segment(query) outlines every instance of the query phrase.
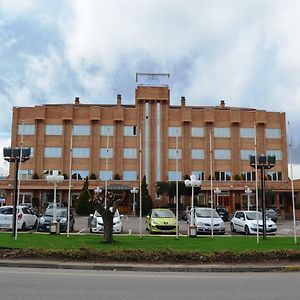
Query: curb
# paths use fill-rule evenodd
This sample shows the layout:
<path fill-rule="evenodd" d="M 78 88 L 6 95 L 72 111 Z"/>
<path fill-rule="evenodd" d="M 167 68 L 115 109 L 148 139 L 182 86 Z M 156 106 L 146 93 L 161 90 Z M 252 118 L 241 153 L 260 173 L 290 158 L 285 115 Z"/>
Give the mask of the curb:
<path fill-rule="evenodd" d="M 82 270 L 93 270 L 99 271 L 103 270 L 110 271 L 140 271 L 147 272 L 145 271 L 154 272 L 197 272 L 201 273 L 210 272 L 216 272 L 223 273 L 227 272 L 231 273 L 236 272 L 236 273 L 255 272 L 300 272 L 300 265 L 228 265 L 165 265 L 143 264 L 124 264 L 102 263 L 81 263 L 49 261 L 45 262 L 43 261 L 21 260 L 0 260 L 0 267 L 29 268 L 65 269 Z"/>

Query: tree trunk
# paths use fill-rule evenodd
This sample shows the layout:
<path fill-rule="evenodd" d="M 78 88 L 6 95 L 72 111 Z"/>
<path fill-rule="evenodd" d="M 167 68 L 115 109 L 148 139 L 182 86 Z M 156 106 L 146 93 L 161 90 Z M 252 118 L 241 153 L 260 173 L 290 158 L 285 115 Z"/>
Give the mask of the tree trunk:
<path fill-rule="evenodd" d="M 103 243 L 112 243 L 113 241 L 113 219 L 114 215 L 108 208 L 102 215 L 102 216 L 104 227 Z"/>

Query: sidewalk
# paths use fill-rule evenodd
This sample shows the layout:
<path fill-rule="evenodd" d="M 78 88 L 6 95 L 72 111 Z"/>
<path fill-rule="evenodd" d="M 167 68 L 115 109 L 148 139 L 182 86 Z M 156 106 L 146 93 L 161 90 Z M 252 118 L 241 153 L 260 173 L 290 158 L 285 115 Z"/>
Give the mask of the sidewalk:
<path fill-rule="evenodd" d="M 190 265 L 172 264 L 173 265 L 165 264 L 137 264 L 115 263 L 72 262 L 49 261 L 36 260 L 0 260 L 0 267 L 32 268 L 66 269 L 97 270 L 130 271 L 174 272 L 291 272 L 289 271 L 300 272 L 300 263 L 274 264 L 234 264 L 228 265 L 224 264 L 220 265 L 216 264 Z"/>

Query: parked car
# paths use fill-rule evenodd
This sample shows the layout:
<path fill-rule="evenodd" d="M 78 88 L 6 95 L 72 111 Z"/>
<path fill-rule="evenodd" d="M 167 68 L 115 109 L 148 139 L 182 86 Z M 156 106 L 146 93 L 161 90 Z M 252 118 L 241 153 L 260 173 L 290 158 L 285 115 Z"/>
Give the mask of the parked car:
<path fill-rule="evenodd" d="M 197 233 L 211 233 L 212 225 L 213 223 L 213 233 L 216 234 L 225 234 L 225 226 L 224 222 L 215 209 L 208 208 L 204 207 L 198 207 L 193 210 L 194 211 L 191 210 L 189 215 L 188 218 L 188 224 L 192 225 L 194 224 L 197 228 Z"/>
<path fill-rule="evenodd" d="M 151 233 L 175 233 L 176 231 L 176 219 L 174 214 L 170 209 L 164 208 L 154 208 L 156 209 L 152 209 L 146 217 L 146 230 L 147 230 Z"/>
<path fill-rule="evenodd" d="M 56 207 L 59 208 L 64 208 L 64 207 L 63 203 L 58 202 L 57 204 L 56 202 Z M 47 207 L 46 210 L 52 208 L 53 208 L 53 202 L 49 202 Z"/>
<path fill-rule="evenodd" d="M 53 221 L 53 214 L 54 210 L 51 208 L 46 210 L 44 214 L 40 218 L 37 230 L 40 231 L 50 231 L 50 225 Z M 67 208 L 57 208 L 56 213 L 56 219 L 59 224 L 60 228 L 60 232 L 67 232 L 68 222 Z M 72 212 L 72 210 L 70 210 L 70 221 L 69 225 L 70 231 L 74 231 L 74 227 L 75 221 L 74 216 Z"/>
<path fill-rule="evenodd" d="M 36 228 L 38 223 L 38 219 L 37 217 L 31 209 L 26 206 L 21 205 L 17 209 L 17 229 L 23 230 L 30 229 L 34 229 Z M 0 229 L 12 229 L 13 217 L 13 206 L 2 206 L 4 207 L 0 207 Z"/>
<path fill-rule="evenodd" d="M 252 234 L 256 234 L 257 232 L 257 215 L 256 211 L 236 211 L 233 217 L 230 222 L 230 227 L 232 232 L 241 232 L 246 234 L 247 235 Z M 270 219 L 266 219 L 266 233 L 269 234 L 275 234 L 277 231 L 277 227 L 275 223 Z M 262 233 L 263 231 L 262 213 L 258 211 L 258 227 L 259 233 Z"/>
<path fill-rule="evenodd" d="M 182 216 L 181 217 L 183 220 L 187 221 L 189 212 L 190 212 L 191 206 L 187 206 L 185 210 L 182 212 Z"/>
<path fill-rule="evenodd" d="M 219 215 L 223 220 L 224 221 L 228 221 L 229 217 L 227 209 L 223 206 L 221 205 L 217 205 L 216 208 L 216 210 Z"/>
<path fill-rule="evenodd" d="M 267 218 L 271 219 L 275 224 L 278 220 L 278 215 L 276 211 L 274 209 L 270 208 L 268 209 L 266 209 L 266 214 Z"/>
<path fill-rule="evenodd" d="M 119 213 L 118 209 L 116 209 L 113 220 L 113 233 L 122 233 L 123 231 L 123 223 L 122 221 L 123 217 L 124 216 Z M 96 219 L 96 227 L 90 227 L 90 232 L 93 233 L 102 233 L 104 230 L 104 226 L 102 217 L 98 211 L 95 211 L 94 214 L 90 215 L 95 219 Z M 112 212 L 112 207 L 110 209 Z"/>
<path fill-rule="evenodd" d="M 39 208 L 35 206 L 31 203 L 30 202 L 26 203 L 27 202 L 23 203 L 20 205 L 25 206 L 26 206 L 32 210 L 36 215 L 38 217 L 40 216 L 39 209 Z"/>

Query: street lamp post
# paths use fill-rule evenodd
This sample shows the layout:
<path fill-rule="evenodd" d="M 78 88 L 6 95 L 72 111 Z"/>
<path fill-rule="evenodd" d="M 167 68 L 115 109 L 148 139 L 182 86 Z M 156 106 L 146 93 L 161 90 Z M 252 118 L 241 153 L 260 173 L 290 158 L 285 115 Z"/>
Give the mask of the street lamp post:
<path fill-rule="evenodd" d="M 214 192 L 216 195 L 216 206 L 220 205 L 219 204 L 219 195 L 221 192 L 222 191 L 218 188 L 217 187 L 214 191 Z"/>
<path fill-rule="evenodd" d="M 184 181 L 186 187 L 192 187 L 191 205 L 191 211 L 190 209 L 191 215 L 191 219 L 190 226 L 195 226 L 194 221 L 194 187 L 200 187 L 201 185 L 201 180 L 196 180 L 196 176 L 195 175 L 191 175 L 190 178 L 190 180 L 188 179 Z"/>
<path fill-rule="evenodd" d="M 270 169 L 274 167 L 276 163 L 276 157 L 273 155 L 267 155 L 262 154 L 256 158 L 255 155 L 250 155 L 250 166 L 261 170 L 261 184 L 262 204 L 262 213 L 263 233 L 263 239 L 267 238 L 266 237 L 266 208 L 265 197 L 266 199 L 265 190 L 265 169 Z M 257 230 L 259 230 L 258 227 Z"/>
<path fill-rule="evenodd" d="M 53 183 L 54 185 L 54 190 L 53 209 L 53 220 L 51 225 L 52 225 L 50 229 L 50 233 L 54 233 L 53 231 L 51 231 L 52 226 L 55 227 L 55 234 L 56 233 L 59 233 L 59 227 L 57 221 L 57 210 L 56 193 L 57 183 L 60 182 L 62 182 L 64 180 L 64 176 L 59 174 L 58 170 L 53 170 L 52 175 L 48 175 L 47 177 L 47 181 Z"/>
<path fill-rule="evenodd" d="M 19 164 L 20 162 L 24 162 L 28 160 L 29 160 L 31 152 L 31 148 L 3 148 L 3 154 L 4 160 L 5 160 L 9 162 L 15 162 L 14 186 L 14 191 L 13 212 L 12 233 L 12 234 L 16 239 L 17 229 L 17 220 L 16 222 L 17 214 L 17 206 L 18 198 L 17 187 L 17 183 Z"/>
<path fill-rule="evenodd" d="M 136 208 L 135 210 L 136 206 L 136 201 L 135 197 L 138 192 L 138 189 L 134 187 L 130 190 L 131 194 L 133 194 L 133 207 L 132 211 L 134 215 L 136 210 Z"/>
<path fill-rule="evenodd" d="M 252 191 L 248 186 L 245 190 L 245 192 L 247 195 L 247 209 L 249 212 L 250 208 L 250 195 L 252 192 Z"/>

